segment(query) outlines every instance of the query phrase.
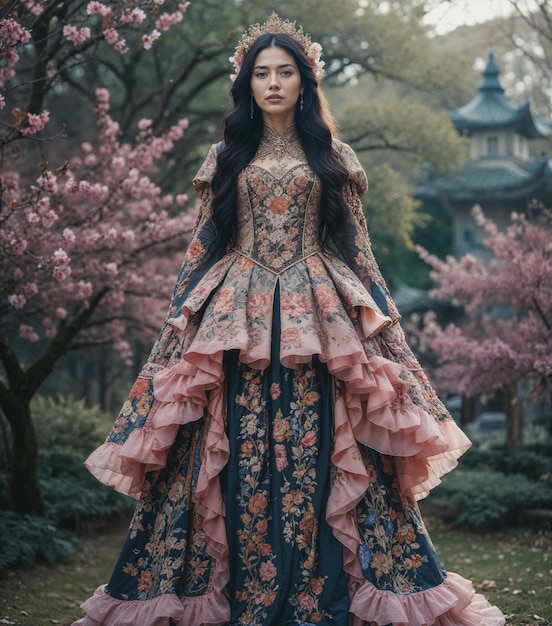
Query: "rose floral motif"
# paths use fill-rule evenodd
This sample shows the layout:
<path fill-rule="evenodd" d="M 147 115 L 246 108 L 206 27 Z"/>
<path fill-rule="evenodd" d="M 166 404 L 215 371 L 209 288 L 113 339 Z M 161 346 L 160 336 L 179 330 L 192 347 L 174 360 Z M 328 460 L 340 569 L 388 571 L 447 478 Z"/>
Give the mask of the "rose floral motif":
<path fill-rule="evenodd" d="M 289 348 L 295 344 L 300 343 L 300 332 L 297 328 L 293 327 L 291 328 L 287 328 L 282 332 L 281 339 L 282 344 L 283 348 Z"/>
<path fill-rule="evenodd" d="M 273 382 L 270 388 L 270 395 L 272 400 L 276 400 L 280 395 L 281 391 L 279 383 Z"/>
<path fill-rule="evenodd" d="M 413 528 L 411 524 L 404 524 L 395 532 L 395 537 L 398 543 L 402 544 L 407 543 L 405 544 L 410 544 L 416 540 L 416 536 Z"/>
<path fill-rule="evenodd" d="M 190 245 L 188 249 L 187 255 L 191 261 L 196 260 L 202 255 L 204 251 L 204 247 L 199 240 L 195 239 Z"/>
<path fill-rule="evenodd" d="M 248 296 L 247 305 L 247 312 L 250 317 L 258 319 L 267 315 L 272 305 L 272 299 L 270 295 L 265 293 L 253 293 Z"/>
<path fill-rule="evenodd" d="M 301 438 L 300 443 L 303 448 L 307 448 L 312 446 L 316 444 L 317 440 L 317 435 L 315 431 L 309 431 Z"/>
<path fill-rule="evenodd" d="M 301 608 L 307 611 L 312 611 L 314 607 L 314 601 L 313 597 L 304 593 L 300 593 L 297 597 L 298 603 Z"/>
<path fill-rule="evenodd" d="M 263 581 L 268 582 L 275 578 L 277 574 L 277 569 L 275 565 L 270 561 L 264 562 L 260 565 L 259 572 L 260 576 Z"/>
<path fill-rule="evenodd" d="M 149 380 L 142 378 L 138 378 L 134 384 L 130 392 L 129 397 L 132 398 L 141 398 L 144 394 L 148 392 L 150 384 Z"/>
<path fill-rule="evenodd" d="M 226 314 L 231 313 L 234 309 L 235 305 L 234 298 L 233 289 L 229 288 L 223 288 L 220 293 L 215 307 L 217 312 L 221 314 Z"/>
<path fill-rule="evenodd" d="M 294 292 L 290 294 L 282 294 L 281 299 L 281 305 L 282 313 L 293 318 L 301 318 L 306 315 L 310 308 L 309 303 L 306 299 L 300 297 L 299 294 Z"/>
<path fill-rule="evenodd" d="M 340 303 L 336 292 L 327 285 L 319 286 L 315 291 L 316 299 L 324 314 L 327 315 L 334 315 L 338 313 Z"/>
<path fill-rule="evenodd" d="M 257 514 L 261 511 L 266 508 L 267 504 L 267 500 L 264 494 L 260 493 L 256 493 L 250 498 L 248 506 L 248 510 L 253 514 Z"/>
<path fill-rule="evenodd" d="M 275 457 L 275 461 L 277 470 L 281 472 L 284 468 L 288 466 L 288 463 L 285 446 L 281 444 L 274 444 Z"/>
<path fill-rule="evenodd" d="M 278 196 L 273 199 L 269 205 L 269 209 L 273 214 L 278 215 L 282 215 L 289 207 L 289 201 L 282 196 Z"/>

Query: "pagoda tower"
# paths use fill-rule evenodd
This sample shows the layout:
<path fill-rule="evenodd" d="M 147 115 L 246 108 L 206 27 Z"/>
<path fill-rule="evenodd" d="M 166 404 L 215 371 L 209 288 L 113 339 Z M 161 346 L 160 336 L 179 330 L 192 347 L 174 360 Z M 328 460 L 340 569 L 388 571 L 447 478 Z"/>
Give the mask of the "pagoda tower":
<path fill-rule="evenodd" d="M 529 100 L 519 105 L 507 98 L 499 79 L 499 73 L 491 48 L 476 97 L 463 106 L 450 112 L 450 118 L 459 133 L 469 138 L 469 158 L 458 171 L 419 187 L 414 195 L 426 205 L 437 205 L 448 211 L 453 221 L 454 252 L 457 257 L 466 253 L 483 254 L 481 246 L 482 234 L 476 226 L 471 215 L 471 209 L 476 204 L 480 205 L 487 217 L 491 218 L 501 230 L 506 228 L 512 211 L 524 212 L 531 201 L 535 199 L 542 202 L 548 207 L 552 206 L 552 162 L 543 154 L 536 158 L 531 158 L 529 147 L 531 141 L 546 138 L 552 131 L 552 122 L 541 118 L 531 111 Z"/>

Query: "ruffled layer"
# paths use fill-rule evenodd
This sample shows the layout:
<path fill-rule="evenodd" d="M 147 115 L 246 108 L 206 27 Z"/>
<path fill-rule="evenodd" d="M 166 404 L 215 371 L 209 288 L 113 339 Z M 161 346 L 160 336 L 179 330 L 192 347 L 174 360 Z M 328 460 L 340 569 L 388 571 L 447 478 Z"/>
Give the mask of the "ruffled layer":
<path fill-rule="evenodd" d="M 280 360 L 285 367 L 294 368 L 318 355 L 323 362 L 339 358 L 347 359 L 364 357 L 364 351 L 359 338 L 373 336 L 392 323 L 391 319 L 382 313 L 373 299 L 356 275 L 344 264 L 335 259 L 313 255 L 294 265 L 278 275 L 234 251 L 215 264 L 197 287 L 190 292 L 177 315 L 169 321 L 177 333 L 184 337 L 190 317 L 199 316 L 200 325 L 184 358 L 189 354 L 207 354 L 220 351 L 239 350 L 241 361 L 257 369 L 265 369 L 271 360 L 272 320 L 275 289 L 279 286 L 278 304 L 280 308 L 281 337 Z"/>
<path fill-rule="evenodd" d="M 186 395 L 177 397 L 173 403 L 164 403 L 163 408 L 159 413 L 160 403 L 154 401 L 143 428 L 135 428 L 122 444 L 106 441 L 87 458 L 84 464 L 91 473 L 104 484 L 114 487 L 118 491 L 139 499 L 146 472 L 159 470 L 166 465 L 167 455 L 176 437 L 179 426 L 202 418 L 209 401 L 207 392 L 221 384 L 221 368 L 216 368 L 216 374 L 202 366 L 202 359 L 198 357 L 194 363 L 182 362 L 186 370 L 188 381 Z"/>
<path fill-rule="evenodd" d="M 388 591 L 379 590 L 368 582 L 352 584 L 349 588 L 351 598 L 349 626 L 364 626 L 367 622 L 373 626 L 389 625 L 396 626 L 505 626 L 505 617 L 497 607 L 493 606 L 480 594 L 475 593 L 471 582 L 454 573 L 450 573 L 442 584 L 430 589 L 407 595 L 401 595 Z"/>
<path fill-rule="evenodd" d="M 169 626 L 169 619 L 173 620 L 175 626 L 222 626 L 230 620 L 230 609 L 228 601 L 222 593 L 216 591 L 200 597 L 179 597 L 173 594 L 165 594 L 154 599 L 130 601 L 118 600 L 105 593 L 105 586 L 100 586 L 96 591 L 93 596 L 81 605 L 87 616 L 73 623 L 72 626 Z"/>
<path fill-rule="evenodd" d="M 363 626 L 368 623 L 374 626 L 390 625 L 397 626 L 504 626 L 505 618 L 498 608 L 493 606 L 480 594 L 476 594 L 470 581 L 450 572 L 442 584 L 430 589 L 408 595 L 401 595 L 388 591 L 379 590 L 367 581 L 349 584 L 350 601 L 349 626 Z M 225 594 L 215 591 L 204 596 L 182 598 L 170 593 L 150 600 L 125 601 L 113 598 L 105 592 L 105 586 L 101 586 L 82 606 L 88 616 L 74 622 L 73 626 L 168 626 L 170 618 L 178 626 L 222 626 L 230 621 L 230 606 Z"/>

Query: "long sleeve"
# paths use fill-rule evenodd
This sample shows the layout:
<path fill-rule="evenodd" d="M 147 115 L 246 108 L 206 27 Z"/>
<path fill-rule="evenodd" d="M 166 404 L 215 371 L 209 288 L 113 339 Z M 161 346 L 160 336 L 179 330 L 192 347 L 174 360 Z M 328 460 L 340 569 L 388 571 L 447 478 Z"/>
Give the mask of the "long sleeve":
<path fill-rule="evenodd" d="M 362 208 L 361 196 L 367 191 L 368 186 L 367 177 L 354 152 L 347 144 L 341 143 L 338 148 L 349 173 L 349 176 L 344 188 L 345 200 L 349 208 L 348 220 L 341 224 L 339 233 L 342 241 L 342 253 L 347 263 L 367 288 L 383 313 L 389 316 L 394 322 L 399 321 L 401 317 L 395 305 L 373 254 L 365 217 Z"/>

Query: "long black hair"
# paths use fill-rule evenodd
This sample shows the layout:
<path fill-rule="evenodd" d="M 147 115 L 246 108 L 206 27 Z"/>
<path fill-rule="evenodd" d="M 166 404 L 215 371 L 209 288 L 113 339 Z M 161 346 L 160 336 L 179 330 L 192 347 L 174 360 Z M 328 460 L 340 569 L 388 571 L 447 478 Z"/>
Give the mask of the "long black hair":
<path fill-rule="evenodd" d="M 224 143 L 219 155 L 217 169 L 213 179 L 213 219 L 216 233 L 215 248 L 221 252 L 235 243 L 237 223 L 237 180 L 240 173 L 253 159 L 260 143 L 263 132 L 262 112 L 253 100 L 254 114 L 251 120 L 251 77 L 256 57 L 263 49 L 273 46 L 280 47 L 293 57 L 300 73 L 303 91 L 303 110 L 299 111 L 299 101 L 296 106 L 295 125 L 309 165 L 320 180 L 322 188 L 320 211 L 320 238 L 323 245 L 328 246 L 332 241 L 340 248 L 338 227 L 347 217 L 348 211 L 342 192 L 347 176 L 347 171 L 339 156 L 333 149 L 332 142 L 335 127 L 309 61 L 300 44 L 291 36 L 281 33 L 267 33 L 256 40 L 245 57 L 232 89 L 233 106 L 223 120 Z"/>

